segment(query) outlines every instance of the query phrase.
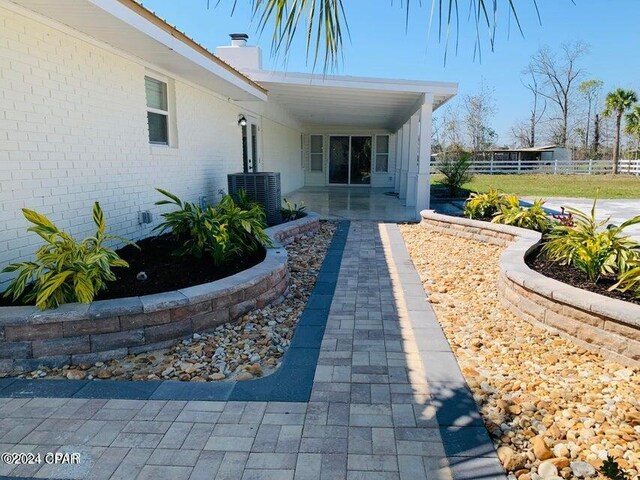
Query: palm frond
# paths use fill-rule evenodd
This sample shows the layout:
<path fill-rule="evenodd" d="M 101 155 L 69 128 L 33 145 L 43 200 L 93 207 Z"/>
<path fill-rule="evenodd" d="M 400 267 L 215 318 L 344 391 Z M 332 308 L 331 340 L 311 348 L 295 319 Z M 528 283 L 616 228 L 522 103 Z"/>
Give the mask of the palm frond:
<path fill-rule="evenodd" d="M 329 69 L 337 67 L 342 54 L 344 36 L 351 38 L 343 0 L 251 0 L 252 17 L 258 20 L 258 31 L 272 30 L 271 48 L 273 57 L 287 52 L 298 34 L 298 26 L 302 21 L 306 22 L 305 36 L 307 60 L 312 60 L 314 68 L 322 58 L 325 72 Z M 460 3 L 468 1 L 469 11 L 469 19 L 475 29 L 475 38 L 474 53 L 481 57 L 484 31 L 488 34 L 488 42 L 492 52 L 495 48 L 497 28 L 503 15 L 507 15 L 508 25 L 513 16 L 520 34 L 524 37 L 524 30 L 517 11 L 515 0 L 431 0 L 431 8 L 427 22 L 429 36 L 436 16 L 438 24 L 438 43 L 444 43 L 444 62 L 446 63 L 451 39 L 455 34 L 455 50 L 457 55 L 460 43 Z M 412 0 L 399 0 L 400 6 L 405 9 L 405 30 L 408 30 Z M 542 23 L 538 0 L 528 0 L 534 7 L 539 22 Z M 237 0 L 233 0 L 232 14 L 237 4 Z"/>

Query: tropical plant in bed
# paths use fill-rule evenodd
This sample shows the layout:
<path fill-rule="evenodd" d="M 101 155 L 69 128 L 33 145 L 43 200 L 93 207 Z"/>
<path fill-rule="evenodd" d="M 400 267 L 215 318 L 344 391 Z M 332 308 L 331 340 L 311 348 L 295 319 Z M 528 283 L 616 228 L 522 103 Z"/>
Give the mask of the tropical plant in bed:
<path fill-rule="evenodd" d="M 153 230 L 161 232 L 169 231 L 182 243 L 173 253 L 177 256 L 190 256 L 201 258 L 206 255 L 211 256 L 216 264 L 223 264 L 234 252 L 226 228 L 219 223 L 214 210 L 211 206 L 200 207 L 194 203 L 183 201 L 176 196 L 165 190 L 159 188 L 155 189 L 167 198 L 156 202 L 156 205 L 175 205 L 178 209 L 162 215 L 165 220 Z"/>
<path fill-rule="evenodd" d="M 545 232 L 550 228 L 551 223 L 543 207 L 545 201 L 541 199 L 536 199 L 531 207 L 522 207 L 517 197 L 509 196 L 506 205 L 500 205 L 500 210 L 492 218 L 492 223 L 506 224 L 528 229 L 536 230 L 540 232 Z"/>
<path fill-rule="evenodd" d="M 628 292 L 633 298 L 640 298 L 640 259 L 630 266 L 628 270 L 619 274 L 617 283 L 612 286 L 609 290 L 613 290 L 616 289 L 622 292 Z"/>
<path fill-rule="evenodd" d="M 508 206 L 515 200 L 517 203 L 517 198 L 513 195 L 509 195 L 501 192 L 492 187 L 485 193 L 472 193 L 466 201 L 464 208 L 464 216 L 473 219 L 481 219 L 490 218 L 499 211 L 502 206 Z"/>
<path fill-rule="evenodd" d="M 284 198 L 284 207 L 281 208 L 280 213 L 281 211 L 282 220 L 285 222 L 296 220 L 302 218 L 306 215 L 305 210 L 307 209 L 303 201 L 299 205 L 295 203 L 292 204 L 288 199 Z"/>
<path fill-rule="evenodd" d="M 264 210 L 262 206 L 258 203 L 252 200 L 244 189 L 240 189 L 235 196 L 234 201 L 237 206 L 243 210 L 250 210 L 256 206 Z"/>
<path fill-rule="evenodd" d="M 266 217 L 263 209 L 259 204 L 253 203 L 249 210 L 244 210 L 235 204 L 231 196 L 225 195 L 215 209 L 216 219 L 227 228 L 231 243 L 238 247 L 242 254 L 253 253 L 263 246 L 270 246 L 271 242 L 264 229 L 266 225 Z"/>
<path fill-rule="evenodd" d="M 116 252 L 103 244 L 107 241 L 115 239 L 136 245 L 123 238 L 105 234 L 106 224 L 100 204 L 96 201 L 93 208 L 93 220 L 97 228 L 95 236 L 88 237 L 79 242 L 69 234 L 59 229 L 46 217 L 32 210 L 23 209 L 24 216 L 33 225 L 27 230 L 40 236 L 46 242 L 36 252 L 34 261 L 14 263 L 5 268 L 3 272 L 18 272 L 5 293 L 5 297 L 12 296 L 14 301 L 22 300 L 26 303 L 34 302 L 39 309 L 54 308 L 61 304 L 75 302 L 90 303 L 99 292 L 107 287 L 107 283 L 117 279 L 111 268 L 128 266 L 127 262 L 121 259 Z"/>
<path fill-rule="evenodd" d="M 165 220 L 155 228 L 161 232 L 171 231 L 181 244 L 173 253 L 178 256 L 192 256 L 199 259 L 207 255 L 213 260 L 214 264 L 219 266 L 239 256 L 253 253 L 262 245 L 269 245 L 270 241 L 264 230 L 265 220 L 265 213 L 259 205 L 253 204 L 249 210 L 244 210 L 236 205 L 231 196 L 225 195 L 219 204 L 215 207 L 209 206 L 201 207 L 193 203 L 181 201 L 178 197 L 163 189 L 156 189 L 167 198 L 156 202 L 157 205 L 175 205 L 178 209 L 162 215 Z"/>
<path fill-rule="evenodd" d="M 598 222 L 595 215 L 597 198 L 588 215 L 576 209 L 566 208 L 573 215 L 573 227 L 557 223 L 546 236 L 546 242 L 543 246 L 542 251 L 550 260 L 566 265 L 572 265 L 585 273 L 591 281 L 597 282 L 602 275 L 612 276 L 626 272 L 640 257 L 640 244 L 623 234 L 626 228 L 640 222 L 640 215 L 626 221 L 619 226 L 613 225 L 607 225 L 609 219 Z"/>

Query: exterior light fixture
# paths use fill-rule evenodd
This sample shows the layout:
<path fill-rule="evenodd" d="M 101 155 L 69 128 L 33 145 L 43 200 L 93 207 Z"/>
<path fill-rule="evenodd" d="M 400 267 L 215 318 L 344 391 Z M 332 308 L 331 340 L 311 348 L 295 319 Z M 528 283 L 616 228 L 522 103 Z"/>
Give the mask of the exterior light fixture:
<path fill-rule="evenodd" d="M 245 127 L 247 124 L 247 120 L 245 116 L 244 115 L 240 115 L 238 121 L 238 125 L 242 127 Z"/>

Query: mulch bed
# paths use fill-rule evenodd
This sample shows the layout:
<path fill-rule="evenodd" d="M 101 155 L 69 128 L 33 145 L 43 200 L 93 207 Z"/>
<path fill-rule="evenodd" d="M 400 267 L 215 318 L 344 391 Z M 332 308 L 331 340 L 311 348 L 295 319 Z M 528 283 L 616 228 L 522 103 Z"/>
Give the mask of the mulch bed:
<path fill-rule="evenodd" d="M 526 264 L 532 269 L 546 276 L 575 287 L 612 298 L 626 301 L 632 303 L 640 304 L 640 299 L 635 299 L 628 293 L 621 292 L 616 290 L 612 291 L 607 290 L 616 283 L 614 279 L 610 278 L 602 278 L 595 284 L 581 271 L 574 267 L 569 265 L 562 265 L 547 259 L 538 249 L 526 259 Z"/>
<path fill-rule="evenodd" d="M 177 241 L 171 234 L 155 237 L 151 237 L 138 242 L 139 250 L 130 245 L 118 250 L 118 255 L 129 263 L 130 268 L 114 270 L 119 280 L 110 285 L 108 289 L 99 295 L 98 300 L 145 295 L 175 290 L 206 283 L 230 276 L 260 263 L 265 258 L 266 252 L 263 248 L 253 255 L 237 258 L 223 266 L 215 266 L 211 260 L 205 257 L 199 259 L 192 257 L 179 257 L 171 254 L 182 242 Z M 147 280 L 143 281 L 137 280 L 138 273 L 143 271 L 147 274 Z"/>
<path fill-rule="evenodd" d="M 146 295 L 170 291 L 210 282 L 227 277 L 251 267 L 263 261 L 267 250 L 262 249 L 253 255 L 237 258 L 225 265 L 216 267 L 209 258 L 179 257 L 171 254 L 180 243 L 170 234 L 145 239 L 137 242 L 140 250 L 130 246 L 126 246 L 116 251 L 120 257 L 129 262 L 130 268 L 118 268 L 112 269 L 117 277 L 116 281 L 111 283 L 107 290 L 101 292 L 95 300 L 101 300 Z M 22 305 L 13 303 L 9 299 L 0 296 L 0 306 Z M 147 278 L 144 282 L 136 278 L 140 272 L 145 272 Z"/>

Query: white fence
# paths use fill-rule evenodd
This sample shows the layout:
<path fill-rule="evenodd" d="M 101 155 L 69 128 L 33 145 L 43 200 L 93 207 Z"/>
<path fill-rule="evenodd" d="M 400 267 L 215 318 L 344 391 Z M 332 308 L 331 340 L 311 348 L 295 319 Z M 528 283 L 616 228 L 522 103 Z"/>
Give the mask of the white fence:
<path fill-rule="evenodd" d="M 474 160 L 470 169 L 470 173 L 481 174 L 581 174 L 587 175 L 608 174 L 613 172 L 613 160 L 553 160 L 549 161 L 527 160 L 516 161 L 512 160 L 501 160 L 487 159 L 485 160 Z M 620 159 L 618 173 L 640 175 L 640 159 L 626 160 Z M 431 171 L 436 173 L 442 160 L 431 158 Z"/>

